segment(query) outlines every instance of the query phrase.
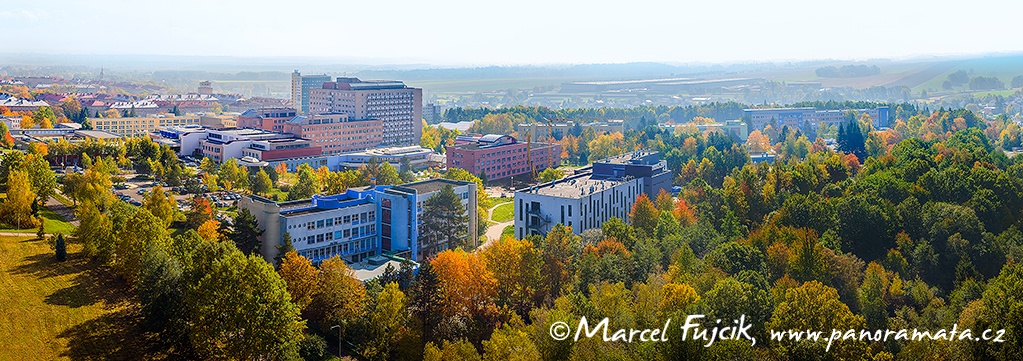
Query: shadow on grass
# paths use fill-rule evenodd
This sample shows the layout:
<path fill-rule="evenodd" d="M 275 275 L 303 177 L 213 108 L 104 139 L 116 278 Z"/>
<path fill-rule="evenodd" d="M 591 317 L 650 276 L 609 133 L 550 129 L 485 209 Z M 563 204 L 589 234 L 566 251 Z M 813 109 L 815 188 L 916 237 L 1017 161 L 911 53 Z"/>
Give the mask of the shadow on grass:
<path fill-rule="evenodd" d="M 139 317 L 131 307 L 124 307 L 119 310 L 108 313 L 75 326 L 61 333 L 57 337 L 67 339 L 68 348 L 60 355 L 74 360 L 136 360 L 149 359 L 142 345 L 146 343 L 145 338 L 139 331 L 138 321 Z"/>
<path fill-rule="evenodd" d="M 12 268 L 10 272 L 13 274 L 27 274 L 35 277 L 39 279 L 77 273 L 81 272 L 95 266 L 91 265 L 87 257 L 81 252 L 69 254 L 66 261 L 62 262 L 57 262 L 54 252 L 45 252 L 24 257 L 19 265 Z M 46 242 L 38 240 L 31 240 L 35 242 Z"/>
<path fill-rule="evenodd" d="M 102 302 L 108 305 L 119 304 L 126 301 L 130 298 L 127 292 L 127 286 L 125 282 L 113 276 L 107 268 L 94 268 L 80 272 L 73 280 L 73 285 L 56 291 L 45 298 L 45 303 L 53 305 L 61 305 L 75 308 L 94 304 Z"/>

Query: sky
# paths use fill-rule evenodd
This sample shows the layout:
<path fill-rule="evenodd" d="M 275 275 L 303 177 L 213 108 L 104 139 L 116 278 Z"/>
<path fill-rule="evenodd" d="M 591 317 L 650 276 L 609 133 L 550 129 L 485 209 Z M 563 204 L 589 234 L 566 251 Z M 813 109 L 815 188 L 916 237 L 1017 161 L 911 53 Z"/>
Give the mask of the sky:
<path fill-rule="evenodd" d="M 49 55 L 76 54 L 116 55 L 121 54 L 264 57 L 321 57 L 341 62 L 452 65 L 501 65 L 651 62 L 684 63 L 757 62 L 799 60 L 837 60 L 898 59 L 936 56 L 1023 52 L 1017 19 L 1023 12 L 1023 1 L 914 1 L 892 0 L 831 1 L 809 0 L 595 1 L 524 0 L 506 1 L 419 0 L 249 1 L 184 0 L 164 1 L 0 0 L 0 33 L 4 34 L 0 52 Z"/>

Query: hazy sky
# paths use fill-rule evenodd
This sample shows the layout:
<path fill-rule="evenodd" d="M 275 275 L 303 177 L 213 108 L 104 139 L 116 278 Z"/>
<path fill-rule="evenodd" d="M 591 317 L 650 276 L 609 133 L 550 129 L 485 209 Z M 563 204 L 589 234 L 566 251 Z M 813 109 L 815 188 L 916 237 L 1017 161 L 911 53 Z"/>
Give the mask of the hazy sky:
<path fill-rule="evenodd" d="M 310 56 L 374 62 L 452 65 L 631 62 L 636 61 L 684 62 L 715 62 L 814 59 L 865 59 L 1023 51 L 1023 41 L 1019 37 L 1019 18 L 1023 11 L 1023 1 L 942 1 L 865 0 L 840 2 L 815 0 L 595 1 L 525 0 L 505 1 L 472 0 L 418 1 L 389 0 L 335 1 L 223 1 L 205 0 L 148 1 L 0 0 L 0 30 L 4 35 L 0 52 L 59 54 L 133 54 L 243 56 Z"/>

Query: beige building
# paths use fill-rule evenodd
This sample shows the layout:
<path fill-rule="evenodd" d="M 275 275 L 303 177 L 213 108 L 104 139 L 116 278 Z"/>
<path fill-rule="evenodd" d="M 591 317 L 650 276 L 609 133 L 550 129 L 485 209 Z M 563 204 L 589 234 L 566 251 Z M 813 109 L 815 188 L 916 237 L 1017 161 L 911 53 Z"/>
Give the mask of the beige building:
<path fill-rule="evenodd" d="M 422 134 L 422 89 L 409 87 L 400 81 L 363 81 L 357 78 L 338 77 L 336 82 L 324 82 L 321 88 L 312 88 L 309 93 L 309 112 L 313 114 L 334 113 L 344 113 L 354 120 L 378 119 L 383 122 L 383 146 L 405 146 L 418 144 Z"/>
<path fill-rule="evenodd" d="M 233 128 L 237 127 L 237 119 L 240 115 L 240 113 L 224 113 L 220 115 L 210 114 L 204 114 L 200 115 L 200 125 L 214 129 L 220 129 Z"/>
<path fill-rule="evenodd" d="M 101 118 L 88 118 L 88 122 L 93 125 L 93 129 L 107 132 L 127 137 L 136 136 L 143 136 L 157 130 L 161 127 L 193 125 L 198 125 L 201 123 L 199 115 L 191 115 L 175 116 L 168 114 L 158 114 L 153 116 L 141 117 Z"/>

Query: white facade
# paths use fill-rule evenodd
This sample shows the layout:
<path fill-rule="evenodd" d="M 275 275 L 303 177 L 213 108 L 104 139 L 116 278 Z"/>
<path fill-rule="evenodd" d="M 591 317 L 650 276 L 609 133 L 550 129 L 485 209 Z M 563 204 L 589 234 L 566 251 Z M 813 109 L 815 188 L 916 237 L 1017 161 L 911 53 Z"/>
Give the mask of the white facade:
<path fill-rule="evenodd" d="M 530 234 L 545 235 L 558 223 L 571 226 L 574 233 L 579 234 L 588 229 L 600 228 L 603 223 L 614 217 L 628 221 L 628 215 L 637 196 L 643 192 L 643 178 L 629 178 L 622 180 L 599 180 L 591 179 L 591 174 L 586 173 L 517 191 L 514 196 L 514 229 L 516 238 L 524 238 Z"/>
<path fill-rule="evenodd" d="M 338 254 L 351 262 L 359 262 L 363 258 L 377 254 L 379 243 L 377 235 L 376 206 L 373 202 L 349 207 L 281 215 L 281 227 L 290 234 L 293 246 L 298 253 L 314 262 L 318 262 Z"/>

